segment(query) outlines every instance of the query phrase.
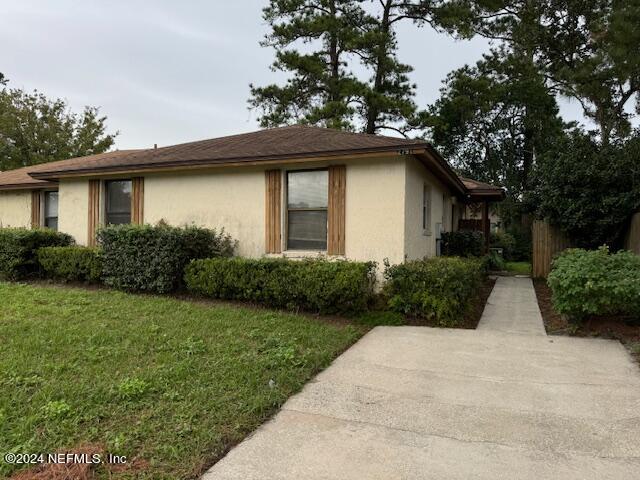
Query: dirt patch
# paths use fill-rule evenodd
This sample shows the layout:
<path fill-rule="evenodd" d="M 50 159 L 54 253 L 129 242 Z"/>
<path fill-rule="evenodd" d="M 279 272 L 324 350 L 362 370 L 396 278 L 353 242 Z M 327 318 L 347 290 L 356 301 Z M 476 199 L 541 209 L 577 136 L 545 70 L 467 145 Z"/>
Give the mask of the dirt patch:
<path fill-rule="evenodd" d="M 487 278 L 479 290 L 479 293 L 473 301 L 471 307 L 461 323 L 454 328 L 471 329 L 476 329 L 481 317 L 488 299 L 492 291 L 496 281 L 496 278 Z M 407 324 L 413 326 L 421 326 L 440 327 L 435 322 L 420 318 L 411 317 L 407 319 Z"/>
<path fill-rule="evenodd" d="M 552 296 L 551 290 L 544 279 L 536 279 L 533 283 L 547 334 L 565 335 L 611 339 L 618 340 L 627 347 L 633 357 L 640 363 L 640 322 L 621 316 L 594 316 L 587 318 L 585 322 L 579 325 L 570 323 L 567 318 L 554 310 L 551 298 Z"/>

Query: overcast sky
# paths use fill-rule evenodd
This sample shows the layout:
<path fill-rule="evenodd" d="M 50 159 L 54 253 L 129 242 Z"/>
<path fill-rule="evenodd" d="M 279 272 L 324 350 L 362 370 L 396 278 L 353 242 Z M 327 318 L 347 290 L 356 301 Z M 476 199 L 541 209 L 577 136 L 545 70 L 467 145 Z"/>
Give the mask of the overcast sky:
<path fill-rule="evenodd" d="M 263 85 L 283 78 L 269 69 L 274 51 L 258 46 L 267 29 L 260 12 L 267 0 L 146 0 L 0 0 L 0 70 L 9 80 L 12 87 L 38 90 L 51 97 L 64 97 L 74 110 L 80 111 L 84 105 L 99 106 L 108 119 L 109 130 L 120 132 L 116 142 L 118 148 L 147 148 L 156 143 L 160 146 L 257 130 L 256 114 L 248 110 L 249 83 Z M 399 32 L 400 60 L 414 66 L 413 80 L 418 86 L 417 103 L 423 107 L 437 99 L 442 81 L 448 72 L 465 64 L 473 64 L 489 47 L 483 39 L 459 42 L 427 29 L 405 24 Z M 562 112 L 566 120 L 582 118 L 577 103 L 563 102 Z"/>

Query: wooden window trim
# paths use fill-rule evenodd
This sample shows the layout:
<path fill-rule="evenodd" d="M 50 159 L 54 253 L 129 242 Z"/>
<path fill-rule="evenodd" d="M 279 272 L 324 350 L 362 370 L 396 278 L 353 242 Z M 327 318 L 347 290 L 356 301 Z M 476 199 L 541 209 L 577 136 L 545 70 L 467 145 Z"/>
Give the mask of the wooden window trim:
<path fill-rule="evenodd" d="M 131 224 L 142 225 L 144 222 L 144 177 L 134 177 L 132 180 L 132 189 L 131 200 L 132 204 L 131 209 Z"/>
<path fill-rule="evenodd" d="M 281 229 L 282 223 L 282 174 L 281 170 L 265 170 L 265 251 L 269 254 L 277 254 L 282 252 L 282 233 Z"/>
<path fill-rule="evenodd" d="M 329 166 L 329 176 L 328 213 L 328 238 L 327 253 L 330 255 L 345 255 L 346 193 L 346 166 L 342 165 Z"/>

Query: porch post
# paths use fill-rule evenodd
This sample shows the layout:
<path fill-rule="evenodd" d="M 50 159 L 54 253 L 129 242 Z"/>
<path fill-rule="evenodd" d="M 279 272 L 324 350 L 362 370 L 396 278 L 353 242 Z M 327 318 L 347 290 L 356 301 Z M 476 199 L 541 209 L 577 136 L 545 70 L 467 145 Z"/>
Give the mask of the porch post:
<path fill-rule="evenodd" d="M 490 231 L 489 208 L 489 202 L 485 200 L 483 203 L 482 212 L 482 228 L 485 239 L 485 253 L 489 253 L 490 235 Z"/>

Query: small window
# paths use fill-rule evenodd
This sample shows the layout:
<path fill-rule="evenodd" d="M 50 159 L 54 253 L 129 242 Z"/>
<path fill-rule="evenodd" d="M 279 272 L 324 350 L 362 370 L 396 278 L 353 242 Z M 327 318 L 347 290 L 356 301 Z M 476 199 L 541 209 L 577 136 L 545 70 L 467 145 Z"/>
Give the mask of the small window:
<path fill-rule="evenodd" d="M 129 180 L 118 180 L 116 181 L 108 181 L 105 183 L 106 197 L 105 222 L 108 225 L 115 225 L 131 223 L 131 200 L 132 182 Z"/>
<path fill-rule="evenodd" d="M 315 170 L 311 171 L 287 172 L 287 250 L 327 250 L 327 217 L 328 195 L 328 170 Z"/>
<path fill-rule="evenodd" d="M 431 234 L 430 228 L 431 224 L 431 189 L 429 185 L 423 183 L 422 208 L 422 226 L 424 234 Z"/>
<path fill-rule="evenodd" d="M 44 219 L 44 226 L 53 230 L 58 230 L 58 192 L 56 191 L 44 192 L 44 210 L 45 214 Z"/>

